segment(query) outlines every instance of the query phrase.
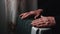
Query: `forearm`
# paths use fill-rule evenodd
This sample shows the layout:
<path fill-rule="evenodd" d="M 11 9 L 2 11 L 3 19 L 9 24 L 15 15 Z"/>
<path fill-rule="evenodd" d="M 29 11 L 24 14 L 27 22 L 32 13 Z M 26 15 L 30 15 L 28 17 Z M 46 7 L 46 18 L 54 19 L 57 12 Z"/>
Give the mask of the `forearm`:
<path fill-rule="evenodd" d="M 53 16 L 55 19 L 55 25 L 51 28 L 59 28 L 60 26 L 60 16 Z"/>

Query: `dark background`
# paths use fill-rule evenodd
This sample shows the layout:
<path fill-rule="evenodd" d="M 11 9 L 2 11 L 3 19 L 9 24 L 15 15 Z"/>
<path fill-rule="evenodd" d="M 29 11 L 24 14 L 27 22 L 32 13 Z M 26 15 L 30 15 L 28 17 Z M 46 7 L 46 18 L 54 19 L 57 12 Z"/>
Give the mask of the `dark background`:
<path fill-rule="evenodd" d="M 5 10 L 5 0 L 0 0 L 0 34 L 7 34 L 8 33 L 7 26 L 8 28 L 7 23 L 7 19 L 5 18 L 7 18 Z"/>

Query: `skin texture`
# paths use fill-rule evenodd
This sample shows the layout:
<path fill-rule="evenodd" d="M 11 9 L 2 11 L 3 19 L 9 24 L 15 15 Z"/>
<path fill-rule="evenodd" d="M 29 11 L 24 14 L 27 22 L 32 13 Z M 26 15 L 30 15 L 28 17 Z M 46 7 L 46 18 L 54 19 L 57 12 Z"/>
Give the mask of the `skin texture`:
<path fill-rule="evenodd" d="M 36 16 L 33 18 L 35 19 L 40 15 L 43 10 L 42 9 L 38 9 L 38 10 L 31 11 L 29 12 L 23 13 L 19 15 L 21 18 L 22 19 L 24 19 L 31 15 L 32 15 Z"/>
<path fill-rule="evenodd" d="M 49 17 L 51 16 L 46 17 L 42 16 L 42 17 L 35 20 L 33 20 L 31 24 L 33 24 L 31 25 L 39 28 L 40 27 L 50 27 L 55 25 L 55 21 L 54 17 Z"/>
<path fill-rule="evenodd" d="M 34 15 L 34 18 L 35 20 L 32 21 L 31 25 L 35 27 L 39 27 L 37 28 L 42 27 L 48 27 L 56 25 L 55 24 L 55 18 L 51 16 L 47 16 L 47 17 L 45 16 L 41 16 L 41 18 L 35 19 L 40 15 L 43 10 L 42 9 L 38 9 L 38 10 L 31 11 L 29 12 L 23 13 L 19 15 L 21 18 L 22 19 L 24 19 L 31 15 Z"/>

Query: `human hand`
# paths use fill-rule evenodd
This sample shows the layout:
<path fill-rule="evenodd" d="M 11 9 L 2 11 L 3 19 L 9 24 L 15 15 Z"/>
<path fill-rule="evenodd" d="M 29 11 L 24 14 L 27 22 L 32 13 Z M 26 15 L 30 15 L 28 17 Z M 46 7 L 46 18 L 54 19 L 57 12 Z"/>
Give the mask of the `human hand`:
<path fill-rule="evenodd" d="M 39 15 L 40 15 L 43 10 L 42 9 L 38 9 L 38 10 L 31 11 L 29 12 L 23 13 L 19 15 L 21 18 L 22 19 L 24 19 L 31 15 L 34 15 L 35 20 Z"/>
<path fill-rule="evenodd" d="M 34 20 L 33 20 L 31 24 L 33 24 L 31 25 L 39 28 L 40 27 L 50 27 L 55 25 L 55 21 L 54 17 L 46 17 L 42 16 L 41 18 Z"/>

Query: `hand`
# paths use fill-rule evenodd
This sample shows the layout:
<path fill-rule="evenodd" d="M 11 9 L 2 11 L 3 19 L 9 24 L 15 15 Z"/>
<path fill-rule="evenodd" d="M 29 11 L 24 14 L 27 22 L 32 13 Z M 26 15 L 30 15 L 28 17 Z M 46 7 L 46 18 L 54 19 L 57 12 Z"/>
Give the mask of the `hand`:
<path fill-rule="evenodd" d="M 40 15 L 43 10 L 42 9 L 38 9 L 38 10 L 31 11 L 29 12 L 23 13 L 19 15 L 21 18 L 22 19 L 24 19 L 31 15 L 32 15 L 36 16 L 34 17 L 35 19 Z"/>
<path fill-rule="evenodd" d="M 54 17 L 46 17 L 42 16 L 41 18 L 34 20 L 33 20 L 31 24 L 33 24 L 31 25 L 39 28 L 40 27 L 50 27 L 55 25 L 55 21 Z"/>

